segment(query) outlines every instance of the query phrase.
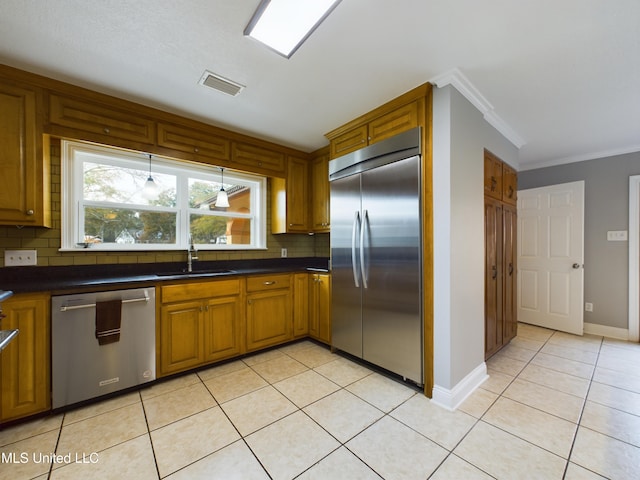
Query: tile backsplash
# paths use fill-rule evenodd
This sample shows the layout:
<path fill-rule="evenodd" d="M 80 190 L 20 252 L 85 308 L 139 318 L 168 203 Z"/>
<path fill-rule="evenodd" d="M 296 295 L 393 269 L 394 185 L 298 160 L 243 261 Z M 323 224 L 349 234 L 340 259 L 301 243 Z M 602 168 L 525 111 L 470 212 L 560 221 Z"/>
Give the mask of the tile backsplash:
<path fill-rule="evenodd" d="M 100 265 L 107 264 L 174 262 L 186 261 L 186 251 L 118 252 L 98 252 L 89 250 L 74 252 L 59 252 L 61 241 L 61 155 L 60 142 L 51 140 L 51 202 L 53 226 L 51 229 L 32 227 L 0 226 L 0 251 L 26 249 L 37 250 L 37 265 L 42 266 Z M 227 260 L 239 260 L 280 257 L 282 248 L 287 248 L 288 257 L 329 257 L 329 234 L 306 235 L 302 234 L 284 234 L 274 235 L 267 233 L 267 250 L 227 251 L 221 252 L 199 251 L 199 258 L 204 261 Z M 0 266 L 4 267 L 4 255 L 0 255 Z M 271 231 L 269 214 L 267 232 Z M 267 213 L 271 207 L 267 204 Z M 267 194 L 267 200 L 271 195 Z"/>

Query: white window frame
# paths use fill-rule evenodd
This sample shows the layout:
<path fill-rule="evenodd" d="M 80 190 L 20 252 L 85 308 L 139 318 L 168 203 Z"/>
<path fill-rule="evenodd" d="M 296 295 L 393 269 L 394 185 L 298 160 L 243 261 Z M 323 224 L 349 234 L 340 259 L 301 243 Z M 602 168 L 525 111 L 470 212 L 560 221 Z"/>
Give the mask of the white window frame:
<path fill-rule="evenodd" d="M 76 154 L 88 154 L 100 157 L 105 164 L 145 170 L 149 168 L 148 154 L 112 147 L 76 141 L 62 140 L 61 215 L 61 251 L 76 251 L 85 249 L 84 238 L 84 224 L 83 205 L 93 206 L 142 207 L 137 204 L 120 204 L 83 201 L 83 160 L 76 160 Z M 143 206 L 144 210 L 176 212 L 176 244 L 132 244 L 100 243 L 92 244 L 87 248 L 91 251 L 138 251 L 183 250 L 189 248 L 189 220 L 191 214 L 203 214 L 202 210 L 188 207 L 188 180 L 195 178 L 205 181 L 220 181 L 220 168 L 213 166 L 152 155 L 152 172 L 171 174 L 177 177 L 176 193 L 177 197 L 177 207 Z M 199 250 L 266 250 L 266 233 L 267 219 L 266 212 L 267 183 L 265 177 L 224 169 L 225 184 L 232 182 L 249 186 L 251 193 L 250 197 L 251 213 L 247 214 L 237 212 L 217 211 L 211 213 L 217 216 L 241 218 L 248 218 L 251 223 L 251 244 L 195 244 Z"/>

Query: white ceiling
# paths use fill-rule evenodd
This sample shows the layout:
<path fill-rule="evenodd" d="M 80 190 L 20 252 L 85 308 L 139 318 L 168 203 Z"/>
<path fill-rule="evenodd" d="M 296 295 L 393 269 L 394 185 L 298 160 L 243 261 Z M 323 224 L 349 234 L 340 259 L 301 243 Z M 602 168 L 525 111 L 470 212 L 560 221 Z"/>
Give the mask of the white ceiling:
<path fill-rule="evenodd" d="M 242 34 L 260 0 L 135 0 L 0 0 L 0 62 L 311 152 L 327 143 L 323 134 L 420 84 L 458 68 L 491 106 L 493 115 L 504 123 L 506 132 L 523 141 L 519 159 L 521 170 L 640 150 L 640 0 L 344 0 L 288 61 Z M 247 86 L 236 98 L 197 84 L 206 69 Z"/>

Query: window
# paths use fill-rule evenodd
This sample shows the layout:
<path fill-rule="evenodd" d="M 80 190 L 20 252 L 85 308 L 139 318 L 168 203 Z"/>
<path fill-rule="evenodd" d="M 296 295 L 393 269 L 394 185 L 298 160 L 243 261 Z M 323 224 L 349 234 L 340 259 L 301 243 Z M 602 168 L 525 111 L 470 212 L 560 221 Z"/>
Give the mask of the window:
<path fill-rule="evenodd" d="M 62 250 L 89 248 L 97 250 L 180 250 L 188 248 L 190 241 L 201 250 L 266 249 L 266 178 L 224 169 L 224 190 L 228 193 L 229 208 L 215 208 L 217 195 L 221 188 L 221 168 L 173 160 L 140 153 L 79 142 L 63 141 L 62 210 Z M 150 175 L 157 187 L 156 194 L 151 198 L 143 192 L 144 185 Z"/>

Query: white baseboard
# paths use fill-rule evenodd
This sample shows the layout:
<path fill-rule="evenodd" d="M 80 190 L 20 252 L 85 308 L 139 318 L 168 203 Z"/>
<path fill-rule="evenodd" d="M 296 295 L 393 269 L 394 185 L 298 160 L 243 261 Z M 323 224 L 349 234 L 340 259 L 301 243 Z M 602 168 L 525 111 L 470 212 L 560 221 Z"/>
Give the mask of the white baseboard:
<path fill-rule="evenodd" d="M 435 385 L 433 389 L 431 402 L 451 411 L 455 410 L 466 398 L 488 378 L 486 364 L 483 362 L 471 372 L 451 390 Z"/>
<path fill-rule="evenodd" d="M 624 328 L 613 327 L 596 324 L 588 323 L 584 323 L 583 328 L 584 333 L 622 340 L 629 340 L 629 330 Z"/>

